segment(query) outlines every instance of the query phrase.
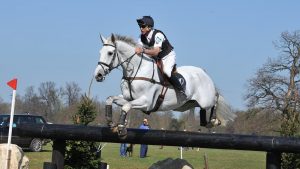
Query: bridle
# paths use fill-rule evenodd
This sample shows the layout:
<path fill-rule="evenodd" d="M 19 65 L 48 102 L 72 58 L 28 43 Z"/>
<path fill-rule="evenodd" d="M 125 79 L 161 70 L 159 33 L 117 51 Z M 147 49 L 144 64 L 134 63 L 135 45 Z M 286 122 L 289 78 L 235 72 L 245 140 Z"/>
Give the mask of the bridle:
<path fill-rule="evenodd" d="M 113 66 L 113 64 L 116 58 L 120 61 L 121 60 L 118 56 L 117 46 L 116 45 L 108 44 L 103 44 L 103 46 L 110 46 L 115 48 L 113 57 L 110 64 L 109 64 L 102 62 L 99 61 L 98 64 L 99 65 L 101 66 L 103 70 L 105 70 L 106 75 L 107 74 L 114 69 L 119 67 L 121 65 L 129 60 L 131 60 L 134 55 L 135 57 L 136 53 L 133 54 L 125 60 L 121 62 L 115 66 Z M 108 71 L 103 68 L 105 67 L 104 66 L 108 67 Z"/>
<path fill-rule="evenodd" d="M 116 58 L 117 58 L 119 59 L 117 51 L 117 47 L 115 45 L 109 44 L 103 44 L 103 46 L 110 46 L 115 48 L 113 57 L 111 63 L 109 64 L 102 62 L 99 61 L 98 64 L 99 65 L 104 69 L 102 70 L 106 70 L 104 68 L 104 66 L 108 67 L 108 72 L 105 71 L 105 73 L 108 73 L 115 68 L 117 68 L 112 66 L 114 65 L 113 64 Z M 119 65 L 116 66 L 118 67 Z"/>

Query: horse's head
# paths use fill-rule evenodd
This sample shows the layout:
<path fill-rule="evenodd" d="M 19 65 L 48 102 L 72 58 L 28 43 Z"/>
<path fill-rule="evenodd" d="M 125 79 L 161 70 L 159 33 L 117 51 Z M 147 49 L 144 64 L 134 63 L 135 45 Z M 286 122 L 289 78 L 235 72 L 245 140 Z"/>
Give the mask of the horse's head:
<path fill-rule="evenodd" d="M 116 44 L 115 35 L 114 37 L 113 33 L 110 39 L 106 39 L 102 36 L 100 35 L 101 40 L 103 44 L 103 46 L 100 50 L 100 58 L 97 66 L 94 73 L 95 78 L 98 82 L 102 82 L 105 78 L 105 77 L 110 71 L 116 67 L 117 67 L 119 58 L 118 57 L 117 45 Z"/>

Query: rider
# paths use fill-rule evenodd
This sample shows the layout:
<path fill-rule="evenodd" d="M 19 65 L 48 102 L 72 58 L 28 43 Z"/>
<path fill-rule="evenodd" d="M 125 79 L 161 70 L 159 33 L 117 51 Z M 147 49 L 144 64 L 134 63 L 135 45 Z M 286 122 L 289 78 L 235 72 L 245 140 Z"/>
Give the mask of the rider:
<path fill-rule="evenodd" d="M 181 95 L 186 97 L 185 92 L 184 78 L 178 73 L 172 73 L 172 71 L 175 65 L 176 54 L 172 46 L 163 32 L 154 28 L 154 21 L 152 17 L 150 16 L 144 16 L 141 18 L 136 20 L 140 28 L 141 32 L 139 43 L 144 47 L 136 47 L 135 52 L 140 55 L 141 53 L 145 53 L 151 57 L 158 59 L 161 59 L 163 63 L 163 71 L 166 76 L 168 76 L 169 79 L 172 84 L 177 90 Z"/>

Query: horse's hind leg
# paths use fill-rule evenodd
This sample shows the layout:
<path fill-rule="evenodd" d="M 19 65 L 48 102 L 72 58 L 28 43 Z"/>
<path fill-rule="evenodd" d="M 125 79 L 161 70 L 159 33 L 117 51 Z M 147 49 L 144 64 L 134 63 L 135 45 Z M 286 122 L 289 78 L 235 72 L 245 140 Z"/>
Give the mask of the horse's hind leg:
<path fill-rule="evenodd" d="M 215 104 L 211 109 L 209 120 L 209 125 L 206 127 L 210 128 L 209 127 L 217 126 L 221 125 L 221 121 L 217 118 L 217 114 L 216 112 L 218 103 L 219 95 L 217 92 L 216 97 L 216 102 Z"/>
<path fill-rule="evenodd" d="M 216 106 L 213 106 L 211 109 L 210 117 L 209 118 L 209 123 L 208 128 L 221 125 L 221 121 L 217 118 L 216 110 Z"/>
<path fill-rule="evenodd" d="M 200 108 L 200 126 L 206 126 L 207 125 L 206 110 L 202 108 Z"/>
<path fill-rule="evenodd" d="M 216 110 L 214 105 L 211 109 L 210 117 L 209 118 L 210 123 L 212 120 L 217 118 L 216 114 Z"/>

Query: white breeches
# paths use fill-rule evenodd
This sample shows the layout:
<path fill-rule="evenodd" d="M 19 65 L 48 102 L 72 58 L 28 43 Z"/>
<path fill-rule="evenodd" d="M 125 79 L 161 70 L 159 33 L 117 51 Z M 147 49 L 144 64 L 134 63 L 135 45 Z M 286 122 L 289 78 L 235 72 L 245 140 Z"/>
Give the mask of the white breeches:
<path fill-rule="evenodd" d="M 171 51 L 168 55 L 162 58 L 163 66 L 163 71 L 169 78 L 171 77 L 171 73 L 174 66 L 176 62 L 176 53 L 173 51 Z"/>

